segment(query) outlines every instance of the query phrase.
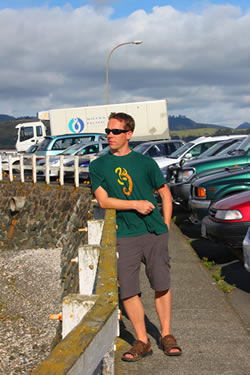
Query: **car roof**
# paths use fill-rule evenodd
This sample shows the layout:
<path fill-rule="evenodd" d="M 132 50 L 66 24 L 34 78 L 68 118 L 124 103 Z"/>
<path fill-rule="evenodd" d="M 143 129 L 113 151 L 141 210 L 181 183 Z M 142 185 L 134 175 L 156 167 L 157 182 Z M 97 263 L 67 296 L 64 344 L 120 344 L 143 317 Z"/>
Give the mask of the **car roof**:
<path fill-rule="evenodd" d="M 193 144 L 208 142 L 212 141 L 216 141 L 231 140 L 231 139 L 239 137 L 239 138 L 242 137 L 242 138 L 246 136 L 247 135 L 239 135 L 234 134 L 234 135 L 215 136 L 202 136 L 194 139 L 187 143 L 195 143 Z"/>
<path fill-rule="evenodd" d="M 184 144 L 185 142 L 182 140 L 177 139 L 175 140 L 163 140 L 147 141 L 139 143 L 141 144 L 151 144 L 166 143 L 170 143 L 179 142 Z"/>
<path fill-rule="evenodd" d="M 81 137 L 87 136 L 85 137 L 90 136 L 96 136 L 100 135 L 101 136 L 105 136 L 106 138 L 106 134 L 104 133 L 75 133 L 73 134 L 69 134 L 53 135 L 55 136 L 51 135 L 45 136 L 45 138 L 55 139 L 57 138 L 61 138 L 76 137 L 83 136 Z"/>

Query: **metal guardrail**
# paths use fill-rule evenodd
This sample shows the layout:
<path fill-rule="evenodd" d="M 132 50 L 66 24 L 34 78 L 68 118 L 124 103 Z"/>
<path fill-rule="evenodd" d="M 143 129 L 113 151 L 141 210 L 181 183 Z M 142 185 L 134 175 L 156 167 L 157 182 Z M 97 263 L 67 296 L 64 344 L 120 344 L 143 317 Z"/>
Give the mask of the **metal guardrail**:
<path fill-rule="evenodd" d="M 50 159 L 53 159 L 58 156 L 38 156 L 35 154 L 25 155 L 27 154 L 15 154 L 9 153 L 8 156 L 5 155 L 5 161 L 7 156 L 8 160 L 8 165 L 3 166 L 3 154 L 0 154 L 0 181 L 2 181 L 5 173 L 7 173 L 9 181 L 11 182 L 18 177 L 21 183 L 26 181 L 27 177 L 31 179 L 33 183 L 37 183 L 38 177 L 38 172 L 43 171 L 46 184 L 50 184 L 51 178 L 50 171 L 58 171 L 59 178 L 58 180 L 60 185 L 64 185 L 64 177 L 65 172 L 74 172 L 74 184 L 77 188 L 79 185 L 79 172 L 88 172 L 88 167 L 79 167 L 79 156 L 77 155 L 74 156 L 74 166 L 70 167 L 64 165 L 64 161 L 68 159 L 67 156 L 62 155 L 58 155 L 59 159 L 59 166 L 55 166 L 50 164 Z M 37 159 L 45 159 L 45 165 L 37 165 Z M 93 160 L 96 156 L 87 155 L 83 158 Z M 14 171 L 18 171 L 18 176 L 16 172 Z"/>

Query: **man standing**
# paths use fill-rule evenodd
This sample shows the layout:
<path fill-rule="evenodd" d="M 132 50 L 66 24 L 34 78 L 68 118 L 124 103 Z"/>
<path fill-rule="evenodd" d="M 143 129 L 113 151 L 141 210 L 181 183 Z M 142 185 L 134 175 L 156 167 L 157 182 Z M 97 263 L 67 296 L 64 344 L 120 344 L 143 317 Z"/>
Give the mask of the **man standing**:
<path fill-rule="evenodd" d="M 181 354 L 181 349 L 177 344 L 174 336 L 170 334 L 171 304 L 170 277 L 170 270 L 168 250 L 168 231 L 170 226 L 172 211 L 172 198 L 161 171 L 153 159 L 135 152 L 129 148 L 129 141 L 132 136 L 135 125 L 134 119 L 126 113 L 111 113 L 106 131 L 108 141 L 110 148 L 109 153 L 93 161 L 90 165 L 90 175 L 92 183 L 92 189 L 101 208 L 108 209 L 115 209 L 117 213 L 117 250 L 119 254 L 118 265 L 118 276 L 120 287 L 120 296 L 127 314 L 135 330 L 137 339 L 131 349 L 122 356 L 122 360 L 132 362 L 152 354 L 151 343 L 147 336 L 144 315 L 144 308 L 140 298 L 139 272 L 141 262 L 145 263 L 146 273 L 152 288 L 155 292 L 155 305 L 161 328 L 161 334 L 160 345 L 166 355 L 176 356 Z M 153 190 L 158 190 L 162 200 L 163 218 L 159 211 Z"/>

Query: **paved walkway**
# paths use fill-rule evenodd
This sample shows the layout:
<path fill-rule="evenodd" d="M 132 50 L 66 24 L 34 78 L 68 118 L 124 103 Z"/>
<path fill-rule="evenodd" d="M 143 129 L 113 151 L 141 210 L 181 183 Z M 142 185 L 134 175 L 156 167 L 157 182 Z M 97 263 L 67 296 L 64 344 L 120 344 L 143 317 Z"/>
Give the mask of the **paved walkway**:
<path fill-rule="evenodd" d="M 250 356 L 249 333 L 238 316 L 227 301 L 224 294 L 215 283 L 213 278 L 203 266 L 200 260 L 186 239 L 175 224 L 172 224 L 169 243 L 172 269 L 172 291 L 173 295 L 172 318 L 172 332 L 176 337 L 183 350 L 182 357 L 169 357 L 164 355 L 157 345 L 157 341 L 160 335 L 158 322 L 153 303 L 153 292 L 148 285 L 143 268 L 141 274 L 142 298 L 145 308 L 145 315 L 148 332 L 153 348 L 153 356 L 147 357 L 135 363 L 128 363 L 120 360 L 122 353 L 129 349 L 134 340 L 134 332 L 128 319 L 123 315 L 121 323 L 121 334 L 118 342 L 116 356 L 116 375 L 134 374 L 151 375 L 161 375 L 165 374 L 178 375 L 250 375 Z"/>

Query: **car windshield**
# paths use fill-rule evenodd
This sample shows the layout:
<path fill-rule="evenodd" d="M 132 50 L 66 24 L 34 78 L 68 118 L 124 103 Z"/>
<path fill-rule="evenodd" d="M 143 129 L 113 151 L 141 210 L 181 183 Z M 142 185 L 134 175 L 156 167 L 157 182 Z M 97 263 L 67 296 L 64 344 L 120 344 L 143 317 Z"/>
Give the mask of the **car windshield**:
<path fill-rule="evenodd" d="M 223 141 L 215 143 L 214 145 L 210 147 L 204 152 L 197 157 L 197 159 L 201 159 L 212 156 L 221 154 L 225 151 L 227 150 L 228 151 L 232 149 L 235 149 L 237 144 L 237 139 L 233 139 L 229 141 Z M 240 143 L 242 142 L 240 141 L 239 141 Z"/>
<path fill-rule="evenodd" d="M 73 144 L 73 145 L 69 147 L 60 154 L 67 155 L 71 155 L 75 153 L 80 149 L 84 147 L 85 147 L 86 143 L 85 146 L 83 142 L 83 144 L 81 143 L 82 144 L 76 143 L 78 144 Z"/>
<path fill-rule="evenodd" d="M 241 142 L 238 146 L 237 148 L 236 146 L 237 151 L 239 149 L 241 150 L 248 151 L 250 147 L 250 136 L 249 136 Z"/>
<path fill-rule="evenodd" d="M 232 144 L 226 148 L 217 153 L 217 156 L 226 155 L 231 151 L 237 149 L 237 147 L 243 142 L 239 140 L 239 141 L 236 142 Z"/>
<path fill-rule="evenodd" d="M 38 146 L 39 145 L 32 145 L 24 152 L 27 153 L 33 153 L 37 150 Z"/>
<path fill-rule="evenodd" d="M 187 143 L 180 147 L 175 151 L 169 155 L 168 154 L 168 158 L 171 158 L 176 159 L 180 157 L 193 146 L 194 146 L 194 143 L 190 142 L 188 143 Z"/>
<path fill-rule="evenodd" d="M 141 153 L 142 153 L 150 146 L 147 144 L 139 144 L 141 145 L 136 145 L 138 146 L 134 147 L 134 151 Z"/>
<path fill-rule="evenodd" d="M 45 137 L 45 138 L 38 146 L 37 151 L 43 151 L 47 150 L 47 147 L 49 143 L 50 143 L 52 138 L 50 137 Z"/>
<path fill-rule="evenodd" d="M 208 149 L 204 152 L 200 154 L 197 158 L 198 159 L 205 158 L 213 155 L 217 153 L 217 151 L 221 149 L 222 147 L 222 146 L 221 142 L 219 142 L 215 144 Z"/>

